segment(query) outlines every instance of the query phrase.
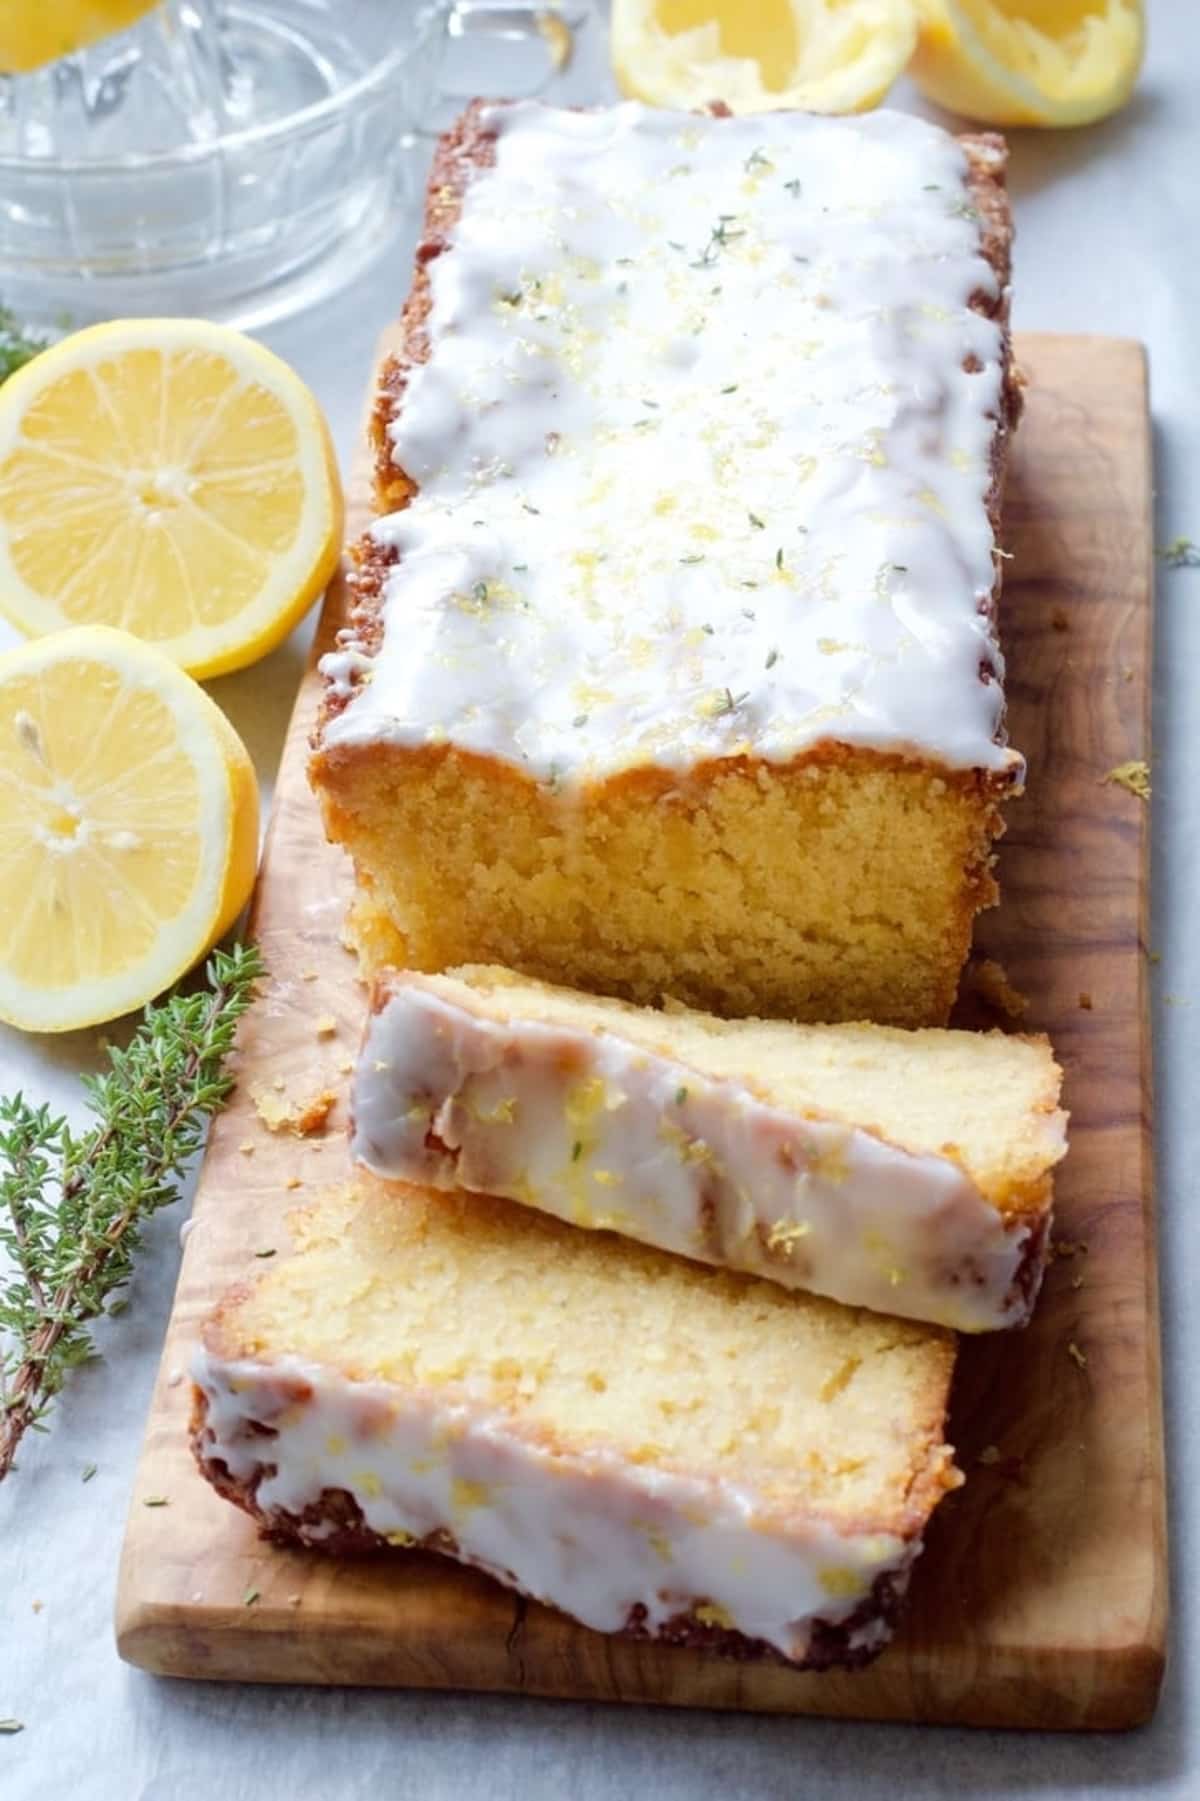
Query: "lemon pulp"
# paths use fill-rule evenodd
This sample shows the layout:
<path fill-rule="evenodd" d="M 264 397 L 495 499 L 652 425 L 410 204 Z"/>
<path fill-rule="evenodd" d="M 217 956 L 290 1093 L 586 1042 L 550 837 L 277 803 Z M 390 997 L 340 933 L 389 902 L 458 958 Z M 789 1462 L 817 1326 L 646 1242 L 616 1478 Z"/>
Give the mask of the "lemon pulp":
<path fill-rule="evenodd" d="M 749 7 L 738 0 L 613 0 L 611 42 L 614 71 L 623 92 L 652 104 L 686 111 L 721 100 L 737 113 L 792 108 L 831 113 L 859 112 L 876 103 L 903 69 L 915 45 L 916 27 L 911 0 L 763 0 Z"/>
<path fill-rule="evenodd" d="M 125 28 L 154 8 L 157 0 L 0 0 L 0 73 L 27 73 Z"/>
<path fill-rule="evenodd" d="M 194 675 L 212 675 L 245 665 L 278 643 L 326 585 L 340 553 L 342 497 L 324 420 L 309 390 L 288 367 L 250 339 L 205 321 L 133 320 L 86 330 L 42 353 L 0 389 L 0 609 L 31 636 L 75 624 L 109 624 L 156 644 Z"/>
<path fill-rule="evenodd" d="M 915 83 L 931 98 L 969 118 L 997 125 L 1071 126 L 1090 123 L 1111 113 L 1129 100 L 1145 51 L 1141 0 L 918 0 L 920 36 L 911 71 Z"/>
<path fill-rule="evenodd" d="M 0 657 L 0 919 L 0 1017 L 29 1029 L 62 1030 L 114 1017 L 154 997 L 208 950 L 241 911 L 253 880 L 257 851 L 257 787 L 250 759 L 227 721 L 207 695 L 167 659 L 126 635 L 102 627 L 61 633 Z"/>

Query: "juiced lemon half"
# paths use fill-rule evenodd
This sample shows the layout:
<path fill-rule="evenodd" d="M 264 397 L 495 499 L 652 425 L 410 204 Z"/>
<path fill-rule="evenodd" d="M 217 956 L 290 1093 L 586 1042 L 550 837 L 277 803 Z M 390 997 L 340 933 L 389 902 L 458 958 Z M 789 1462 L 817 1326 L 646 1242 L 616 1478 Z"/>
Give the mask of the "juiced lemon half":
<path fill-rule="evenodd" d="M 136 319 L 91 327 L 47 349 L 0 387 L 0 609 L 26 634 L 37 635 L 77 624 L 106 624 L 133 632 L 200 678 L 252 663 L 281 640 L 324 589 L 338 561 L 342 531 L 342 493 L 325 420 L 311 392 L 288 366 L 256 342 L 228 328 L 197 319 Z"/>
<path fill-rule="evenodd" d="M 721 100 L 738 114 L 790 108 L 826 113 L 852 113 L 874 106 L 903 71 L 916 43 L 916 24 L 911 0 L 736 0 L 613 0 L 611 35 L 612 59 L 617 81 L 626 94 L 657 106 L 687 111 Z"/>
<path fill-rule="evenodd" d="M 927 96 L 967 118 L 1001 126 L 1031 125 L 1065 127 L 1087 124 L 1116 111 L 1130 98 L 1145 51 L 1141 0 L 918 0 L 920 35 L 910 75 Z"/>
<path fill-rule="evenodd" d="M 216 704 L 168 658 L 125 633 L 92 626 L 45 637 L 0 657 L 0 1019 L 28 1030 L 56 1032 L 109 1020 L 152 1000 L 196 962 L 231 925 L 248 897 L 255 873 L 258 835 L 257 784 L 248 753 Z"/>
<path fill-rule="evenodd" d="M 127 27 L 154 7 L 156 0 L 0 0 L 0 73 L 26 73 Z"/>

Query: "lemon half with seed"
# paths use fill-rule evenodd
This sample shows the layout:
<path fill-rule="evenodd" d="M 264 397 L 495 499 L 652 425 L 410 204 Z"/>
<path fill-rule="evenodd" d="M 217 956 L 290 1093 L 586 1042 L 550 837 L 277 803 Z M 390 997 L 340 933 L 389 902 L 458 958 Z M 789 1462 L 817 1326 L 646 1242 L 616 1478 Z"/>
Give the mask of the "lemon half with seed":
<path fill-rule="evenodd" d="M 721 100 L 735 113 L 753 113 L 787 108 L 837 114 L 857 112 L 875 106 L 903 71 L 917 40 L 912 0 L 698 0 L 613 0 L 611 42 L 614 71 L 622 92 L 650 104 L 680 110 L 700 109 Z"/>
<path fill-rule="evenodd" d="M 253 662 L 281 641 L 326 586 L 340 553 L 343 517 L 340 483 L 325 421 L 309 389 L 285 363 L 244 335 L 204 320 L 124 320 L 79 332 L 42 353 L 0 387 L 0 610 L 27 636 L 83 624 L 106 624 L 135 633 L 197 677 L 219 674 Z"/>
<path fill-rule="evenodd" d="M 237 918 L 254 882 L 258 839 L 258 798 L 254 768 L 240 740 L 213 700 L 168 658 L 125 633 L 92 626 L 49 636 L 0 657 L 0 1019 L 28 1030 L 57 1032 L 110 1020 L 153 999 L 200 959 Z"/>

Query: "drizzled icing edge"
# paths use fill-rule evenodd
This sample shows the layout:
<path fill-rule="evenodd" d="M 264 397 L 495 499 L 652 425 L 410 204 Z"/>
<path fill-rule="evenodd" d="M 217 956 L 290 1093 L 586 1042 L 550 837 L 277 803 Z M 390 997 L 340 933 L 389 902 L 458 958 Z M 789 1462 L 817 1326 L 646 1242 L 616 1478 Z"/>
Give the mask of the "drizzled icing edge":
<path fill-rule="evenodd" d="M 1018 787 L 1023 769 L 1021 758 L 1000 743 L 1002 663 L 985 618 L 991 589 L 991 535 L 986 518 L 985 442 L 993 446 L 1003 427 L 1003 328 L 968 306 L 972 293 L 995 291 L 995 275 L 980 253 L 981 233 L 972 223 L 963 153 L 952 137 L 920 122 L 888 113 L 853 122 L 780 117 L 765 121 L 708 121 L 649 114 L 633 105 L 598 114 L 560 114 L 529 104 L 490 110 L 486 130 L 498 137 L 497 163 L 468 185 L 460 218 L 450 234 L 454 257 L 437 257 L 431 266 L 434 303 L 428 326 L 433 346 L 432 365 L 416 363 L 408 371 L 405 405 L 393 425 L 396 459 L 420 479 L 421 490 L 411 507 L 374 527 L 376 541 L 396 546 L 401 560 L 385 583 L 383 646 L 372 655 L 353 638 L 323 663 L 331 697 L 349 703 L 330 712 L 323 737 L 328 748 L 381 740 L 412 744 L 446 742 L 511 761 L 551 784 L 610 772 L 638 761 L 682 768 L 705 757 L 751 753 L 782 761 L 823 740 L 929 756 L 949 767 L 982 768 Z M 983 409 L 980 442 L 973 454 L 982 472 L 970 503 L 950 507 L 957 531 L 977 530 L 975 591 L 964 590 L 961 617 L 955 615 L 961 671 L 935 661 L 930 667 L 940 701 L 889 723 L 873 698 L 862 717 L 847 717 L 838 705 L 808 708 L 807 722 L 798 724 L 778 686 L 784 658 L 774 644 L 764 650 L 751 631 L 744 653 L 751 661 L 734 682 L 690 691 L 688 718 L 665 719 L 674 703 L 661 699 L 663 717 L 656 722 L 653 708 L 627 719 L 623 696 L 610 725 L 602 723 L 606 701 L 589 700 L 598 690 L 577 666 L 573 692 L 564 687 L 550 711 L 528 699 L 521 677 L 537 668 L 537 657 L 516 628 L 506 649 L 504 618 L 483 620 L 478 638 L 482 687 L 447 688 L 436 667 L 446 648 L 439 625 L 429 634 L 422 623 L 426 601 L 439 613 L 445 601 L 421 583 L 462 554 L 472 569 L 453 578 L 462 592 L 507 592 L 512 582 L 506 565 L 491 567 L 497 554 L 522 568 L 523 544 L 507 550 L 486 505 L 495 489 L 457 495 L 463 471 L 451 458 L 448 489 L 434 466 L 424 468 L 416 444 L 429 436 L 420 398 L 450 349 L 457 355 L 463 333 L 442 329 L 441 295 L 448 279 L 457 295 L 470 288 L 472 245 L 480 236 L 480 220 L 505 213 L 505 203 L 528 179 L 530 162 L 550 162 L 552 193 L 556 155 L 563 183 L 578 179 L 570 161 L 583 145 L 585 180 L 596 166 L 596 138 L 607 132 L 619 155 L 640 135 L 647 140 L 671 128 L 699 140 L 718 133 L 729 166 L 736 168 L 750 138 L 761 139 L 773 156 L 779 143 L 819 159 L 858 145 L 865 155 L 877 139 L 893 147 L 895 163 L 908 169 L 906 193 L 914 208 L 931 189 L 946 199 L 913 214 L 947 238 L 940 256 L 961 286 L 948 329 L 967 335 L 936 367 L 948 388 L 976 383 Z M 707 670 L 701 634 L 708 627 L 691 620 L 692 602 L 685 596 L 680 632 L 661 638 L 661 648 L 677 664 L 684 650 Z M 759 673 L 750 688 L 760 686 L 763 664 L 778 669 L 759 701 L 737 685 L 752 665 Z M 439 508 L 460 521 L 453 545 L 438 522 Z M 904 300 L 937 315 L 920 285 Z M 975 357 L 979 373 L 963 374 L 955 359 L 964 353 Z M 948 693 L 964 717 L 953 726 L 944 698 Z M 699 614 L 713 615 L 712 598 L 700 593 Z M 984 683 L 975 666 L 989 665 L 996 679 Z M 829 640 L 830 655 L 854 652 Z M 454 641 L 470 655 L 470 634 Z M 544 678 L 532 687 L 544 699 L 548 685 Z M 835 220 L 840 227 L 855 209 L 850 205 Z M 968 728 L 965 714 L 977 708 L 979 719 Z M 485 236 L 485 259 L 498 253 Z M 914 596 L 897 601 L 908 615 Z M 896 247 L 885 235 L 878 239 L 890 253 Z M 909 668 L 902 685 L 909 688 L 915 673 Z M 681 556 L 679 562 L 703 562 L 703 557 Z M 938 181 L 920 181 L 920 174 L 937 174 Z M 669 443 L 657 454 L 669 463 Z M 861 205 L 864 194 L 851 192 L 851 201 Z M 662 727 L 666 740 L 650 742 Z M 852 690 L 860 677 L 847 674 Z M 1001 148 L 990 159 L 1002 163 Z"/>
<path fill-rule="evenodd" d="M 753 1493 L 733 1483 L 695 1479 L 626 1462 L 615 1452 L 560 1455 L 513 1432 L 498 1411 L 408 1392 L 386 1382 L 354 1380 L 290 1354 L 267 1360 L 226 1357 L 202 1347 L 193 1358 L 193 1378 L 207 1405 L 197 1450 L 202 1466 L 222 1464 L 269 1528 L 318 1547 L 337 1530 L 331 1522 L 301 1517 L 329 1490 L 350 1494 L 367 1528 L 395 1546 L 408 1546 L 444 1531 L 455 1541 L 451 1554 L 602 1632 L 618 1632 L 639 1617 L 651 1635 L 684 1613 L 767 1644 L 789 1660 L 802 1662 L 816 1628 L 845 1625 L 847 1654 L 871 1654 L 891 1636 L 888 1620 L 865 1605 L 882 1576 L 898 1595 L 922 1546 L 921 1535 L 839 1531 L 816 1517 L 766 1515 Z M 954 1486 L 948 1450 L 938 1451 L 944 1487 Z"/>
<path fill-rule="evenodd" d="M 749 1273 L 849 1304 L 971 1332 L 1017 1326 L 1029 1317 L 1039 1286 L 1050 1210 L 1008 1218 L 986 1200 L 966 1170 L 949 1158 L 907 1151 L 864 1129 L 770 1105 L 735 1079 L 721 1081 L 606 1031 L 483 1015 L 403 974 L 367 1024 L 352 1083 L 352 1151 L 358 1161 L 382 1177 L 497 1194 L 583 1227 L 613 1230 L 665 1250 Z"/>

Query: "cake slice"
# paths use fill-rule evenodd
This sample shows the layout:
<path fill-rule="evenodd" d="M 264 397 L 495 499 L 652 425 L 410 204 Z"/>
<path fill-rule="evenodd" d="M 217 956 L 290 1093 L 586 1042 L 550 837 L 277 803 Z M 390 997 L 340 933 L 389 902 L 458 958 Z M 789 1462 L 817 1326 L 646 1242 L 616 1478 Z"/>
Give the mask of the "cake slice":
<path fill-rule="evenodd" d="M 730 1022 L 680 1009 L 667 1013 L 569 992 L 495 968 L 465 968 L 441 977 L 390 971 L 377 982 L 353 1085 L 353 1150 L 363 1164 L 382 1176 L 503 1195 L 586 1228 L 610 1229 L 667 1249 L 854 1304 L 973 1332 L 1025 1323 L 1040 1286 L 1051 1220 L 1053 1167 L 1066 1152 L 1066 1117 L 1058 1108 L 1061 1075 L 1045 1038 L 854 1025 L 804 1026 L 757 1020 Z"/>
<path fill-rule="evenodd" d="M 942 1433 L 955 1349 L 951 1334 L 839 1306 L 563 1224 L 499 1200 L 418 1190 L 382 1193 L 368 1181 L 299 1218 L 297 1253 L 225 1300 L 207 1325 L 195 1365 L 193 1447 L 205 1476 L 274 1535 L 339 1554 L 391 1545 L 442 1551 L 595 1628 L 815 1666 L 864 1663 L 886 1642 L 931 1510 L 960 1480 Z"/>
<path fill-rule="evenodd" d="M 326 690 L 310 768 L 330 836 L 350 849 L 363 887 L 356 928 L 365 958 L 432 970 L 483 959 L 574 986 L 657 1005 L 664 994 L 725 1015 L 944 1024 L 978 910 L 995 900 L 991 848 L 1024 762 L 1005 742 L 997 537 L 1009 433 L 1018 408 L 1008 340 L 1010 229 L 1001 138 L 951 135 L 918 118 L 880 110 L 859 118 L 681 116 L 632 104 L 580 113 L 523 103 L 472 107 L 438 148 L 401 348 L 385 367 L 374 424 L 378 519 L 356 550 L 355 614 L 339 648 L 322 662 Z"/>

